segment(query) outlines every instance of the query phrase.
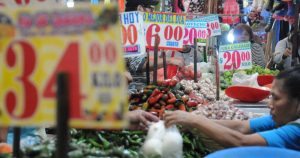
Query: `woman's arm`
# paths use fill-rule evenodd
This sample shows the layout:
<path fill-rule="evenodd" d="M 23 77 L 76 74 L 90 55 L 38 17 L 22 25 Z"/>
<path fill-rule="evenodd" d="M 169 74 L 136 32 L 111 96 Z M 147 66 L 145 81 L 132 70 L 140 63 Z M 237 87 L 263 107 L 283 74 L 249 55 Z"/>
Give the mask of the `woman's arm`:
<path fill-rule="evenodd" d="M 179 124 L 181 125 L 190 127 L 191 129 L 193 128 L 200 131 L 220 144 L 227 147 L 238 146 L 246 146 L 257 145 L 264 146 L 268 144 L 266 142 L 260 135 L 256 134 L 244 134 L 239 131 L 234 130 L 227 127 L 226 127 L 228 124 L 225 123 L 222 125 L 206 118 L 202 116 L 180 111 L 176 111 L 174 112 L 170 112 L 165 114 L 165 122 L 167 127 L 168 127 L 174 124 Z M 231 126 L 234 124 L 230 124 L 229 126 Z"/>
<path fill-rule="evenodd" d="M 248 134 L 252 133 L 249 125 L 249 121 L 232 120 L 213 120 L 214 122 L 218 124 L 226 127 L 244 134 Z"/>

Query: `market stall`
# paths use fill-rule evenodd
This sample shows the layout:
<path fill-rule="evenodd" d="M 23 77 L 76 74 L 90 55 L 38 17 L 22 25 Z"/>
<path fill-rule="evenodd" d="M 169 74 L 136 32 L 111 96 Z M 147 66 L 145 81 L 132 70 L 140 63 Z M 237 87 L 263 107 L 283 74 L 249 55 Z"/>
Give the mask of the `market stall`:
<path fill-rule="evenodd" d="M 126 116 L 131 112 L 145 111 L 162 120 L 167 112 L 179 110 L 214 120 L 233 120 L 244 121 L 271 113 L 268 106 L 274 77 L 280 72 L 254 64 L 252 41 L 236 42 L 230 38 L 236 24 L 242 22 L 245 15 L 240 9 L 246 5 L 241 1 L 231 0 L 217 1 L 163 0 L 154 8 L 156 12 L 125 11 L 126 1 L 70 0 L 65 1 L 51 0 L 29 0 L 27 1 L 0 1 L 0 90 L 0 114 L 1 136 L 7 134 L 7 128 L 14 129 L 14 137 L 9 139 L 10 143 L 0 143 L 0 157 L 71 157 L 126 157 L 130 158 L 158 156 L 168 158 L 171 152 L 176 149 L 178 157 L 204 157 L 209 154 L 226 148 L 203 133 L 194 129 L 188 129 L 178 126 L 172 131 L 164 130 L 160 136 L 169 134 L 178 136 L 178 145 L 171 146 L 151 140 L 151 125 L 149 132 L 144 130 L 130 130 L 128 124 L 132 123 Z M 266 62 L 272 55 L 271 34 L 258 36 L 262 30 L 258 28 L 254 35 L 259 37 L 264 49 Z M 142 73 L 131 73 L 133 77 L 132 82 L 128 84 L 123 74 L 129 67 L 143 70 Z M 21 128 L 38 127 L 42 132 L 31 133 L 30 137 L 23 138 Z M 293 38 L 293 65 L 297 65 L 299 38 Z M 295 32 L 299 31 L 299 2 L 295 3 L 296 7 L 294 20 Z M 145 57 L 143 62 L 134 58 Z M 258 7 L 255 14 L 260 14 Z M 138 64 L 145 63 L 145 68 Z M 130 66 L 125 62 L 132 62 Z M 171 138 L 168 143 L 172 143 Z"/>

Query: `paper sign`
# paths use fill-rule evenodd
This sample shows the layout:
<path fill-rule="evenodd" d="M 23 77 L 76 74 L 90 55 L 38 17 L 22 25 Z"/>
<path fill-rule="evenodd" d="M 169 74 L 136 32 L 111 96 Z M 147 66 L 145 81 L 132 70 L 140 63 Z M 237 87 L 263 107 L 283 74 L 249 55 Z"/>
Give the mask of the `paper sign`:
<path fill-rule="evenodd" d="M 242 43 L 225 45 L 221 45 L 219 49 L 219 57 L 220 71 L 236 70 L 243 69 L 251 69 L 252 67 L 252 62 L 251 47 L 251 43 L 249 42 L 245 43 Z"/>
<path fill-rule="evenodd" d="M 143 20 L 142 13 L 140 12 L 125 12 L 120 14 L 120 17 L 122 25 L 122 38 L 123 50 L 125 54 L 125 57 L 132 56 L 140 55 L 146 52 L 145 41 L 145 36 L 143 26 Z"/>
<path fill-rule="evenodd" d="M 181 14 L 163 13 L 149 13 L 147 12 L 143 14 L 144 25 L 146 37 L 146 48 L 154 48 L 155 36 L 158 35 L 159 37 L 159 44 L 158 48 L 160 49 L 171 50 L 182 50 L 183 45 L 184 31 L 186 16 Z"/>
<path fill-rule="evenodd" d="M 118 7 L 108 6 L 104 8 L 99 6 L 83 6 L 70 9 L 52 7 L 36 9 L 31 8 L 1 9 L 0 11 L 1 19 L 4 19 L 0 25 L 0 124 L 3 126 L 37 126 L 54 125 L 56 118 L 56 76 L 58 72 L 64 72 L 69 74 L 70 94 L 70 126 L 80 128 L 122 128 L 126 123 L 123 112 L 127 110 L 127 92 L 126 83 L 123 73 L 125 71 L 123 54 L 120 41 L 121 41 L 120 24 L 118 18 Z"/>
<path fill-rule="evenodd" d="M 184 37 L 183 44 L 186 45 L 194 45 L 194 38 L 201 39 L 206 39 L 208 35 L 207 28 L 207 22 L 200 21 L 199 19 L 193 19 L 191 20 L 186 20 L 185 34 Z"/>
<path fill-rule="evenodd" d="M 221 29 L 219 20 L 218 15 L 210 15 L 206 16 L 197 16 L 197 19 L 198 17 L 200 21 L 207 22 L 208 36 L 209 37 L 221 35 Z"/>

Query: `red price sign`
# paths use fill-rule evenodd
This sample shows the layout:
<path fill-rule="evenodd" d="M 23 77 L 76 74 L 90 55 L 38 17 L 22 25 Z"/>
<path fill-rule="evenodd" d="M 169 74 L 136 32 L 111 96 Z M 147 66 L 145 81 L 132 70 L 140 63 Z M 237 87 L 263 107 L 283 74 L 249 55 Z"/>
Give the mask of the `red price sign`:
<path fill-rule="evenodd" d="M 160 49 L 173 50 L 181 50 L 183 45 L 184 31 L 185 20 L 185 16 L 177 14 L 154 13 L 144 13 L 144 20 L 146 31 L 146 47 L 148 48 L 152 48 L 154 47 L 155 39 L 156 35 L 158 35 L 158 41 L 159 45 L 158 48 Z"/>
<path fill-rule="evenodd" d="M 242 44 L 238 44 L 226 45 L 220 46 L 220 50 L 219 59 L 220 68 L 222 71 L 243 69 L 247 69 L 252 68 L 252 57 L 251 52 L 250 43 L 240 43 Z"/>
<path fill-rule="evenodd" d="M 122 25 L 122 41 L 123 49 L 125 53 L 125 56 L 128 56 L 139 55 L 143 53 L 145 53 L 145 37 L 143 28 L 142 23 L 142 13 L 138 12 L 125 12 L 120 14 L 120 18 Z"/>
<path fill-rule="evenodd" d="M 50 31 L 40 37 L 38 32 L 32 32 L 33 37 L 29 35 L 22 39 L 22 34 L 0 39 L 0 68 L 1 72 L 0 79 L 0 101 L 3 106 L 0 106 L 0 124 L 8 126 L 38 126 L 48 124 L 54 124 L 55 120 L 56 94 L 56 77 L 59 72 L 64 72 L 69 74 L 70 120 L 71 127 L 86 128 L 119 128 L 124 126 L 126 122 L 121 119 L 123 115 L 121 109 L 127 104 L 126 89 L 126 83 L 123 76 L 123 72 L 125 71 L 123 57 L 121 49 L 121 43 L 115 41 L 121 41 L 120 25 L 116 23 L 107 28 L 95 30 L 93 29 L 84 32 L 76 31 L 76 34 L 69 35 L 59 34 L 53 37 Z M 0 14 L 4 14 L 8 17 L 16 24 L 19 15 L 25 12 L 27 16 L 38 14 L 41 12 L 51 15 L 59 11 L 61 16 L 65 17 L 64 10 L 59 9 L 55 10 L 6 10 L 6 9 Z M 72 11 L 68 10 L 65 12 L 75 20 L 80 11 L 86 13 L 90 11 L 98 15 L 102 12 L 102 8 L 96 7 L 80 7 Z M 82 28 L 80 25 L 78 28 L 72 26 L 73 30 Z M 48 29 L 54 26 L 47 25 Z M 110 11 L 111 7 L 106 9 Z M 22 29 L 16 27 L 13 29 Z M 19 33 L 23 31 L 16 31 Z"/>

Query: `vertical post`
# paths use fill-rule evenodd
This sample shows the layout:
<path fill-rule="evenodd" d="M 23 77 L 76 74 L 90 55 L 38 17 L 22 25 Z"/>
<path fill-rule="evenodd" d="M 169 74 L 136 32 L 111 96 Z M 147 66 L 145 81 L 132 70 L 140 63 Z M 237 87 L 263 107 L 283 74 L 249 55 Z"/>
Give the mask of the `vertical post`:
<path fill-rule="evenodd" d="M 155 38 L 154 52 L 154 56 L 153 71 L 153 84 L 156 85 L 157 83 L 157 77 L 158 61 L 158 43 L 159 45 L 158 41 L 159 43 L 158 39 L 158 35 L 156 35 Z"/>
<path fill-rule="evenodd" d="M 194 38 L 194 82 L 197 82 L 197 38 Z"/>
<path fill-rule="evenodd" d="M 219 53 L 217 49 L 215 48 L 213 49 L 215 56 L 214 54 L 215 60 L 215 69 L 216 75 L 215 73 L 216 77 L 215 75 L 216 79 L 216 100 L 219 100 L 220 98 L 220 75 L 219 62 L 218 57 L 219 59 Z"/>
<path fill-rule="evenodd" d="M 203 51 L 203 56 L 204 62 L 208 63 L 206 62 L 208 62 L 207 57 L 206 46 L 204 46 Z"/>
<path fill-rule="evenodd" d="M 21 128 L 19 127 L 14 127 L 13 130 L 14 137 L 13 138 L 13 157 L 15 158 L 19 158 L 21 157 L 20 152 L 20 140 Z"/>
<path fill-rule="evenodd" d="M 150 83 L 150 64 L 149 61 L 150 63 L 149 56 L 150 58 L 149 53 L 149 49 L 146 49 L 147 56 L 146 67 L 146 77 L 147 85 L 151 84 Z"/>
<path fill-rule="evenodd" d="M 57 76 L 57 91 L 56 95 L 57 99 L 57 131 L 56 158 L 68 158 L 68 147 L 69 131 L 68 133 L 69 126 L 68 122 L 69 118 L 69 75 L 66 73 L 59 73 Z"/>
<path fill-rule="evenodd" d="M 167 67 L 166 56 L 166 52 L 164 51 L 162 51 L 163 63 L 164 77 L 165 81 L 167 78 Z"/>

